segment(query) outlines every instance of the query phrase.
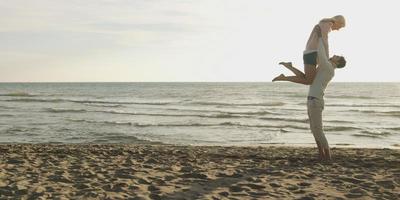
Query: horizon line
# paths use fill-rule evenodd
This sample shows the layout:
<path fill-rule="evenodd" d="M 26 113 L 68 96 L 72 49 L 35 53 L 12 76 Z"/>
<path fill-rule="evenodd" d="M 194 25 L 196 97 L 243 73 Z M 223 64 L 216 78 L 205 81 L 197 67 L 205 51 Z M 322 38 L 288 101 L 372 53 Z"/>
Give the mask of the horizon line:
<path fill-rule="evenodd" d="M 274 84 L 291 83 L 289 82 L 282 82 L 262 81 L 57 81 L 59 82 L 51 81 L 16 81 L 4 82 L 0 81 L 0 84 L 5 83 L 276 83 Z M 400 83 L 400 81 L 338 81 L 336 82 L 330 82 L 333 83 Z"/>

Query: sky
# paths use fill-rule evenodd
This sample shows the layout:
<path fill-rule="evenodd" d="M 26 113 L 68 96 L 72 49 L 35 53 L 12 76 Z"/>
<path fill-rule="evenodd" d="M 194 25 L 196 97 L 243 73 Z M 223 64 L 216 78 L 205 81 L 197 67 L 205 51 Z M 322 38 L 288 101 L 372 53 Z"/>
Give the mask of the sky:
<path fill-rule="evenodd" d="M 338 31 L 329 33 L 330 55 L 342 55 L 346 57 L 347 67 L 337 70 L 333 82 L 400 82 L 399 73 L 399 59 L 400 32 L 397 26 L 400 13 L 395 0 L 367 1 L 281 0 L 277 1 L 265 0 L 86 0 L 0 0 L 0 82 L 190 82 L 268 82 L 281 73 L 290 75 L 290 71 L 277 64 L 281 61 L 292 61 L 295 66 L 303 70 L 302 53 L 312 28 L 320 19 L 340 14 L 346 17 L 346 27 Z"/>

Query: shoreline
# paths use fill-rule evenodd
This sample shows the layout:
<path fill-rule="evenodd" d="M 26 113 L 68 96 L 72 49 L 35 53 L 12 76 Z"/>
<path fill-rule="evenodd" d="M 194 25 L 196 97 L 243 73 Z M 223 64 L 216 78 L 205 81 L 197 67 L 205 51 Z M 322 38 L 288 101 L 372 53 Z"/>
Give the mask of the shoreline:
<path fill-rule="evenodd" d="M 68 199 L 72 198 L 97 199 L 109 198 L 114 199 L 318 199 L 322 198 L 329 199 L 374 199 L 378 198 L 391 199 L 400 198 L 400 149 L 343 148 L 332 148 L 333 159 L 331 163 L 318 162 L 317 151 L 315 147 L 259 146 L 254 147 L 232 146 L 200 146 L 156 144 L 0 144 L 0 198 L 51 198 Z"/>
<path fill-rule="evenodd" d="M 206 144 L 175 144 L 144 140 L 139 140 L 134 143 L 118 143 L 114 142 L 106 143 L 108 142 L 100 143 L 91 142 L 79 143 L 71 143 L 55 142 L 33 143 L 28 142 L 26 143 L 4 142 L 0 142 L 0 146 L 9 145 L 51 145 L 58 146 L 56 145 L 64 146 L 68 146 L 81 145 L 86 146 L 95 145 L 128 146 L 144 146 L 148 145 L 155 146 L 170 146 L 183 147 L 187 146 L 192 147 L 211 147 L 209 148 L 218 147 L 223 147 L 240 148 L 244 147 L 255 148 L 261 147 L 260 148 L 276 147 L 289 148 L 316 148 L 316 143 L 272 143 L 250 144 L 212 144 L 214 145 Z M 400 150 L 400 143 L 393 144 L 389 146 L 382 147 L 374 146 L 366 146 L 350 144 L 342 143 L 337 144 L 330 144 L 330 149 L 363 149 L 380 150 L 387 149 L 396 150 Z"/>

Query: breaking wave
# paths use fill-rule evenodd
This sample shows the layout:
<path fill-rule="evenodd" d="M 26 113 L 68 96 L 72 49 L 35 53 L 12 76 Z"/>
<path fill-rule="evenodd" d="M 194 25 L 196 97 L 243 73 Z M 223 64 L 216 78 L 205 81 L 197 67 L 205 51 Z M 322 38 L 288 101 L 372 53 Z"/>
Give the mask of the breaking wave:
<path fill-rule="evenodd" d="M 260 128 L 292 128 L 297 129 L 306 130 L 309 128 L 304 126 L 286 125 L 279 125 L 281 126 L 274 125 L 252 124 L 245 124 L 233 122 L 211 123 L 164 123 L 166 124 L 161 123 L 149 124 L 141 123 L 129 122 L 107 121 L 100 121 L 81 119 L 67 119 L 70 121 L 75 122 L 94 123 L 98 124 L 115 125 L 127 125 L 137 127 L 216 127 L 220 126 L 231 127 L 239 127 Z"/>
<path fill-rule="evenodd" d="M 80 113 L 89 112 L 88 110 L 82 109 L 75 109 L 59 108 L 49 108 L 45 109 L 47 112 L 56 113 Z"/>
<path fill-rule="evenodd" d="M 14 92 L 10 93 L 0 94 L 0 96 L 4 96 L 15 97 L 31 97 L 36 96 L 38 95 L 34 95 L 26 92 Z"/>
<path fill-rule="evenodd" d="M 201 102 L 193 102 L 189 104 L 200 105 L 209 105 L 226 106 L 265 106 L 269 107 L 274 106 L 282 106 L 286 104 L 282 102 L 275 102 L 257 103 L 232 103 L 214 102 L 203 102 L 199 101 Z"/>

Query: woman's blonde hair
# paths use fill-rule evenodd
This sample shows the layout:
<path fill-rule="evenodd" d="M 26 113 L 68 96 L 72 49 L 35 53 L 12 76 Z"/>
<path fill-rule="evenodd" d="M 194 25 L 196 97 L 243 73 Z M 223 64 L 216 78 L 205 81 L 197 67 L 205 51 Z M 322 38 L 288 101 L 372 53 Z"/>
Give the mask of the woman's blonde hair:
<path fill-rule="evenodd" d="M 336 15 L 336 16 L 329 18 L 325 18 L 320 21 L 321 22 L 329 22 L 341 24 L 344 27 L 346 24 L 344 16 L 340 15 Z"/>

